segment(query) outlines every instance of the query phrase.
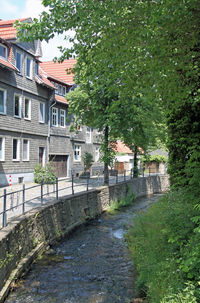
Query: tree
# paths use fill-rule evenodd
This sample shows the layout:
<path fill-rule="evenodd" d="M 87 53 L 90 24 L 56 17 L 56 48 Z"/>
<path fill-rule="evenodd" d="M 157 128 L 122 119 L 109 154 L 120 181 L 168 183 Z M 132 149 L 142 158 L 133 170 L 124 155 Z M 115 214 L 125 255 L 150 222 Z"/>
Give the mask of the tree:
<path fill-rule="evenodd" d="M 84 172 L 86 173 L 91 168 L 92 164 L 94 161 L 93 162 L 93 157 L 91 153 L 87 152 L 84 152 L 82 159 L 84 166 Z"/>
<path fill-rule="evenodd" d="M 84 124 L 93 127 L 98 128 L 98 130 L 103 132 L 102 139 L 102 143 L 101 150 L 103 155 L 102 159 L 104 163 L 104 184 L 107 185 L 109 184 L 109 173 L 108 168 L 112 161 L 114 153 L 112 147 L 112 127 L 110 127 L 112 117 L 109 112 L 111 107 L 113 103 L 116 99 L 109 96 L 104 92 L 109 84 L 104 82 L 104 86 L 99 85 L 100 78 L 99 80 L 93 83 L 83 75 L 82 79 L 81 75 L 84 71 L 83 69 L 79 76 L 79 81 L 78 83 L 82 85 L 78 87 L 73 91 L 70 91 L 66 96 L 70 103 L 69 109 L 69 113 L 75 114 L 75 125 Z M 118 123 L 115 123 L 116 128 Z"/>
<path fill-rule="evenodd" d="M 93 118 L 95 109 L 97 118 L 99 111 L 98 105 L 94 100 L 93 95 L 90 90 L 91 82 L 93 86 L 93 93 L 98 89 L 98 98 L 103 93 L 105 100 L 108 100 L 109 106 L 104 103 L 104 110 L 106 109 L 106 119 L 105 132 L 107 136 L 111 128 L 114 133 L 111 135 L 115 138 L 120 136 L 129 146 L 141 146 L 143 141 L 143 146 L 147 146 L 153 139 L 149 137 L 154 135 L 154 131 L 161 116 L 160 111 L 160 96 L 151 75 L 147 73 L 149 65 L 145 65 L 143 61 L 148 63 L 148 54 L 143 45 L 138 48 L 138 39 L 134 39 L 141 28 L 137 29 L 140 21 L 139 14 L 135 19 L 131 20 L 134 15 L 134 9 L 140 9 L 140 1 L 133 2 L 129 0 L 121 1 L 99 1 L 94 4 L 92 0 L 80 1 L 73 0 L 69 1 L 56 1 L 44 0 L 43 4 L 49 7 L 49 13 L 43 12 L 39 20 L 35 19 L 32 24 L 22 24 L 19 34 L 23 39 L 44 39 L 47 41 L 54 36 L 54 33 L 61 33 L 68 29 L 75 29 L 76 34 L 73 40 L 74 44 L 71 49 L 65 49 L 61 48 L 62 54 L 60 61 L 70 57 L 74 52 L 78 57 L 78 63 L 74 71 L 77 83 L 81 85 L 81 89 L 86 92 L 94 104 L 93 110 Z M 82 107 L 82 115 L 88 115 Z M 109 155 L 109 149 L 105 147 L 105 153 Z M 145 76 L 147 81 L 140 82 Z M 118 127 L 116 127 L 116 119 L 118 123 Z M 94 120 L 90 118 L 90 122 Z"/>

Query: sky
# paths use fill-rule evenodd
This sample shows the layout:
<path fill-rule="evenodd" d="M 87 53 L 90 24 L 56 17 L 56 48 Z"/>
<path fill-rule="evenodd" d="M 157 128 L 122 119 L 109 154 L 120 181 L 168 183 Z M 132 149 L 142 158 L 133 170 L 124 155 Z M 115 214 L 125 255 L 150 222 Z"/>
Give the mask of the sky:
<path fill-rule="evenodd" d="M 0 19 L 6 20 L 22 18 L 27 17 L 37 18 L 42 11 L 46 9 L 45 8 L 42 4 L 42 0 L 0 0 Z M 66 46 L 67 41 L 64 40 L 64 35 L 57 35 L 57 36 L 49 41 L 49 43 L 43 42 L 42 43 L 42 47 L 43 55 L 41 59 L 41 61 L 48 61 L 52 60 L 55 56 L 59 57 L 60 53 L 60 51 L 56 48 L 59 46 Z M 69 31 L 67 34 L 70 35 Z"/>

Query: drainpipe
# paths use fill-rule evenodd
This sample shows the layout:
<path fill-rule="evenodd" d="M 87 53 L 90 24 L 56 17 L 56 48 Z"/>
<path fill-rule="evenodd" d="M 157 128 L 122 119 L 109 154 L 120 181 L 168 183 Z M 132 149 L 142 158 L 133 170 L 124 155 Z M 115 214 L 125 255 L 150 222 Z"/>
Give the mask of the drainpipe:
<path fill-rule="evenodd" d="M 54 101 L 54 103 L 49 106 L 49 111 L 48 116 L 49 114 L 48 121 L 48 130 L 47 145 L 47 164 L 49 161 L 49 152 L 50 138 L 50 130 L 51 124 L 50 126 L 51 120 L 51 109 L 56 103 L 56 101 Z M 51 102 L 50 100 L 49 103 Z"/>

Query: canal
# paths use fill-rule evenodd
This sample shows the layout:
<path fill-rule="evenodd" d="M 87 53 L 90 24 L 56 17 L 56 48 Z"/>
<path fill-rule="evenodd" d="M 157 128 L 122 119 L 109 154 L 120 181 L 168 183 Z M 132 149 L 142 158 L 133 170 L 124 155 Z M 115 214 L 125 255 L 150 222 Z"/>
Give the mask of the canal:
<path fill-rule="evenodd" d="M 132 299 L 136 297 L 134 289 L 134 284 L 136 273 L 131 261 L 131 257 L 125 242 L 124 235 L 127 231 L 130 225 L 134 223 L 134 218 L 159 199 L 160 195 L 154 195 L 149 197 L 137 199 L 134 205 L 114 214 L 105 213 L 100 217 L 92 221 L 87 225 L 76 230 L 72 235 L 50 249 L 32 265 L 28 274 L 16 284 L 5 303 L 110 303 L 130 303 Z"/>

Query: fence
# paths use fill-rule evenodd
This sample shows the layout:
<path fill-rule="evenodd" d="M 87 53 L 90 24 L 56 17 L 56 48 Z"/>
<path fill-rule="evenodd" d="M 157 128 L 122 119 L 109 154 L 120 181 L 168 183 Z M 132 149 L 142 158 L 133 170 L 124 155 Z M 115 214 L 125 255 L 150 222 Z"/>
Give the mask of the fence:
<path fill-rule="evenodd" d="M 23 214 L 34 207 L 36 207 L 55 199 L 58 200 L 60 196 L 73 195 L 77 192 L 82 192 L 103 185 L 104 180 L 103 176 L 98 173 L 97 176 L 89 178 L 89 176 L 85 177 L 76 177 L 72 174 L 71 178 L 66 178 L 58 180 L 56 177 L 56 182 L 53 184 L 41 184 L 28 187 L 24 184 L 22 184 L 22 189 L 16 191 L 8 192 L 7 193 L 7 189 L 4 189 L 3 195 L 0 196 L 0 222 L 3 229 L 7 224 L 8 218 L 19 215 Z M 123 174 L 118 174 L 117 170 L 109 170 L 109 184 L 113 184 L 133 178 L 133 170 L 124 170 Z M 142 173 L 140 171 L 140 176 L 146 176 L 143 170 Z M 149 169 L 148 176 L 151 172 Z"/>

